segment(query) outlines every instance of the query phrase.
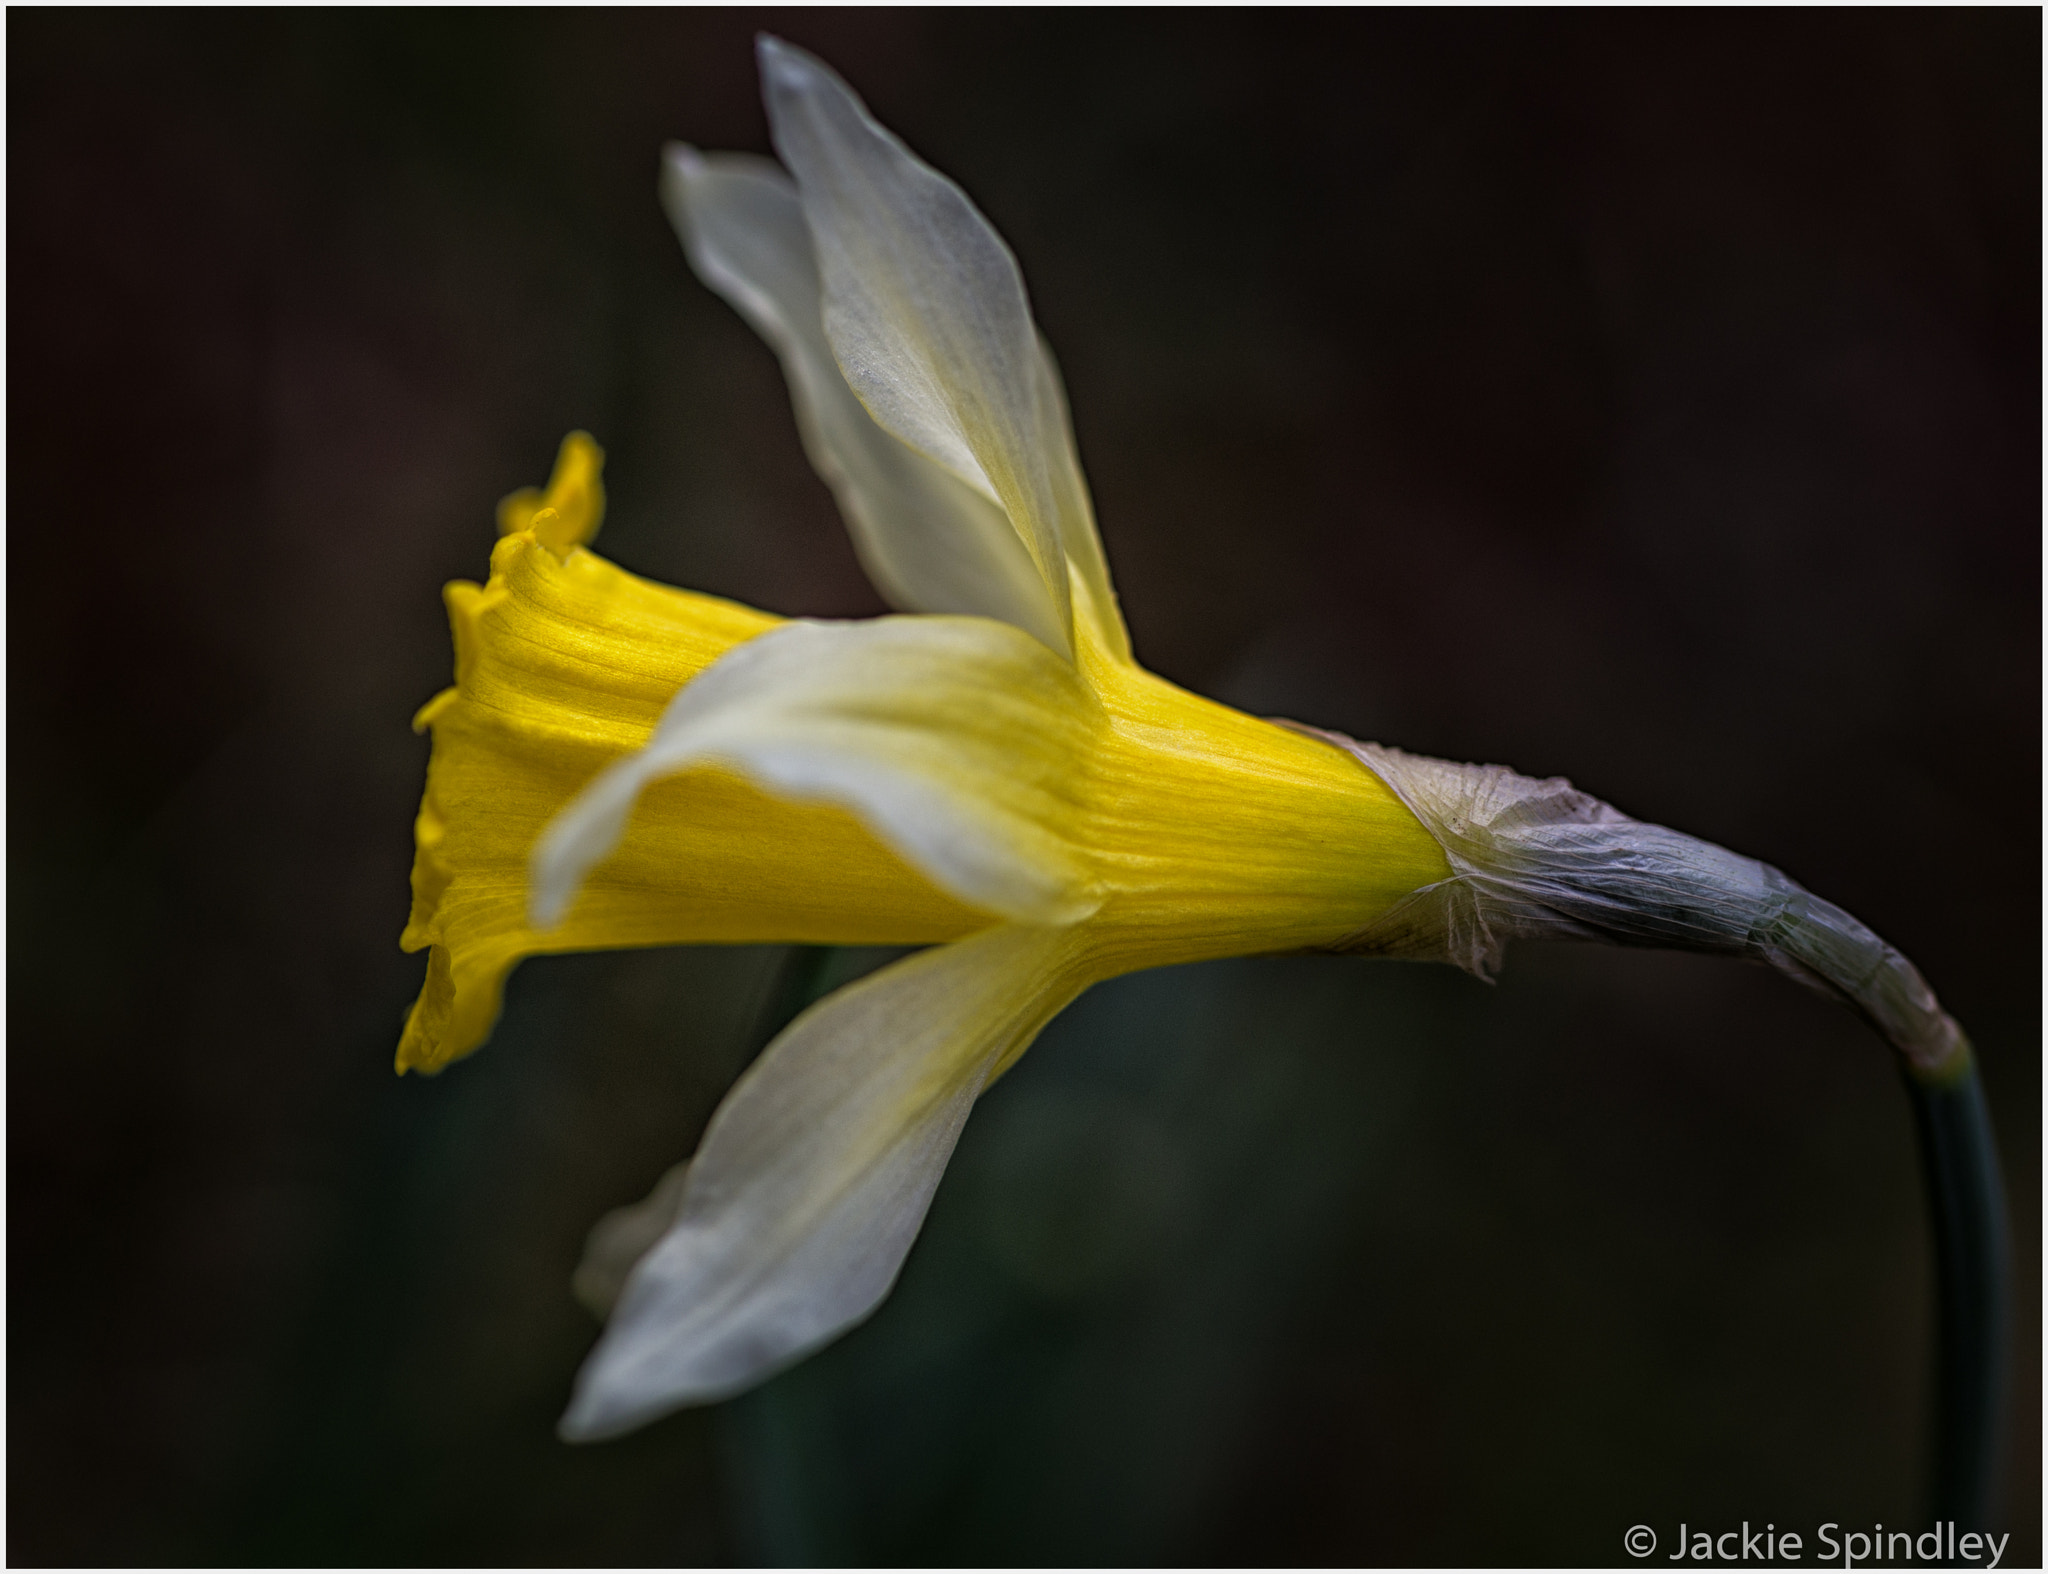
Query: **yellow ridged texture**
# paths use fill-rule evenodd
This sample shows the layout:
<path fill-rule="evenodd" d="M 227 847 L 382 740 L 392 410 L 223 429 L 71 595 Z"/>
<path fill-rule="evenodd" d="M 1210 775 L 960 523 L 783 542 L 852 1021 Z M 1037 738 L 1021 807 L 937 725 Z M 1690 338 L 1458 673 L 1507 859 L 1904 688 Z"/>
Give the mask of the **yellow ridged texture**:
<path fill-rule="evenodd" d="M 1083 666 L 1100 699 L 1105 721 L 1091 758 L 1078 839 L 1090 850 L 1109 894 L 1087 927 L 1104 976 L 1140 968 L 1249 952 L 1299 950 L 1334 944 L 1418 888 L 1450 876 L 1441 847 L 1392 792 L 1350 757 L 1324 743 L 1197 696 L 1083 641 Z"/>

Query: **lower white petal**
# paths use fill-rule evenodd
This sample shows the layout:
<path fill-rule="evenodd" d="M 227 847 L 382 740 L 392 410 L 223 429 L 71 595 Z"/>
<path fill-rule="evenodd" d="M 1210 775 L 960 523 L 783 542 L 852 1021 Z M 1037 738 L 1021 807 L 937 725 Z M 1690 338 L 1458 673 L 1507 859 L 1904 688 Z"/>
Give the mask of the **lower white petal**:
<path fill-rule="evenodd" d="M 869 1315 L 893 1285 L 974 1100 L 986 1084 L 1085 984 L 1073 930 L 1006 925 L 906 959 L 831 996 L 799 1017 L 764 1053 L 719 1108 L 690 1167 L 675 1223 L 631 1273 L 606 1332 L 582 1371 L 560 1431 L 572 1441 L 619 1435 L 676 1407 L 727 1397 L 771 1375 Z"/>
<path fill-rule="evenodd" d="M 606 1213 L 592 1229 L 586 1241 L 584 1256 L 572 1279 L 572 1293 L 592 1314 L 605 1319 L 613 1311 L 634 1267 L 680 1218 L 691 1161 L 684 1161 L 666 1170 L 644 1200 Z"/>

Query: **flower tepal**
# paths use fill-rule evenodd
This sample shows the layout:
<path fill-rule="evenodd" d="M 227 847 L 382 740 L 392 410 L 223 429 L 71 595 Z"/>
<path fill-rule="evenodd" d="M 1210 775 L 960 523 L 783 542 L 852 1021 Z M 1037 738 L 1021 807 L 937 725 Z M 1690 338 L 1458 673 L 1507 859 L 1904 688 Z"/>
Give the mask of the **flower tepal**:
<path fill-rule="evenodd" d="M 407 943 L 433 949 L 400 1065 L 433 1069 L 483 1041 L 508 968 L 538 950 L 711 940 L 931 944 L 802 1013 L 733 1087 L 693 1155 L 639 1209 L 599 1230 L 580 1287 L 614 1307 L 562 1424 L 567 1437 L 599 1438 L 754 1384 L 865 1317 L 889 1291 L 976 1097 L 1088 985 L 1138 968 L 1230 955 L 1318 948 L 1457 961 L 1483 971 L 1514 934 L 1559 933 L 1753 953 L 1845 992 L 1935 1075 L 1968 1052 L 1914 974 L 1868 967 L 1875 938 L 1764 867 L 1603 809 L 1539 813 L 1513 773 L 1423 760 L 1231 711 L 1146 673 L 1131 657 L 1052 361 L 1033 322 L 1017 260 L 958 187 L 911 155 L 820 62 L 767 39 L 760 54 L 771 127 L 781 162 L 670 148 L 661 190 L 693 268 L 763 335 L 783 363 L 806 452 L 835 494 L 868 572 L 902 615 L 861 622 L 787 621 L 632 578 L 587 548 L 601 503 L 595 446 L 572 438 L 548 494 L 509 499 L 489 585 L 450 588 L 458 682 L 421 715 L 435 733 Z"/>

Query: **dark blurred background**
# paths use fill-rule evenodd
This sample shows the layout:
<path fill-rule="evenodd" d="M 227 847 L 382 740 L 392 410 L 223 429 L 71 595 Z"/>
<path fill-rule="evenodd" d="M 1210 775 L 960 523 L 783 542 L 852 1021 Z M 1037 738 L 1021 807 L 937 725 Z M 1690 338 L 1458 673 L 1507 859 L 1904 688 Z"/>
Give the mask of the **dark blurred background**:
<path fill-rule="evenodd" d="M 394 1079 L 389 1061 L 424 962 L 396 950 L 426 747 L 406 721 L 451 671 L 440 584 L 485 573 L 496 498 L 545 477 L 560 436 L 585 426 L 610 450 L 606 553 L 634 570 L 792 614 L 880 611 L 800 450 L 773 359 L 689 273 L 653 197 L 660 142 L 766 150 L 749 40 L 766 27 L 822 53 L 1010 238 L 1064 368 L 1109 550 L 1141 656 L 1171 678 L 1237 703 L 1448 756 L 1508 762 L 1779 864 L 1914 956 L 1979 1045 L 2013 1192 L 2020 1283 L 2004 1562 L 2039 1562 L 2039 13 L 2020 11 L 1689 14 L 9 14 L 9 1548 L 13 1563 L 1617 1562 L 1630 1524 L 1711 1526 L 1921 1523 L 1930 1408 L 1931 1258 L 1909 1115 L 1886 1051 L 1849 1016 L 1763 972 L 1686 957 L 1523 946 L 1493 991 L 1450 971 L 1324 958 L 1251 960 L 1124 979 L 1071 1009 L 978 1110 L 896 1294 L 865 1328 L 752 1396 L 580 1449 L 551 1434 L 594 1327 L 566 1289 L 586 1229 L 684 1155 L 746 1054 L 777 951 L 609 954 L 528 963 L 489 1050 L 436 1080 Z"/>

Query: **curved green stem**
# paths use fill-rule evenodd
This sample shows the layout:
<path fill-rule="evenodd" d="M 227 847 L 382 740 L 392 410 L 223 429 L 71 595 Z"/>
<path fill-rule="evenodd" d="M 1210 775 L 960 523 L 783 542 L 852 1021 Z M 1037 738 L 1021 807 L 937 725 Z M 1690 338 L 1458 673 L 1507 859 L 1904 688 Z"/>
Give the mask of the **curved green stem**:
<path fill-rule="evenodd" d="M 799 1014 L 824 994 L 827 971 L 837 948 L 827 945 L 791 944 L 779 964 L 753 1024 L 750 1058 L 776 1037 Z"/>
<path fill-rule="evenodd" d="M 2005 1199 L 1993 1132 L 1974 1058 L 1965 1053 L 1960 1069 L 1939 1077 L 1905 1076 L 1921 1141 L 1935 1244 L 1938 1286 L 1937 1422 L 1932 1496 L 1935 1516 L 1968 1529 L 1985 1528 L 1996 1495 L 2009 1348 L 2009 1265 Z"/>

